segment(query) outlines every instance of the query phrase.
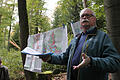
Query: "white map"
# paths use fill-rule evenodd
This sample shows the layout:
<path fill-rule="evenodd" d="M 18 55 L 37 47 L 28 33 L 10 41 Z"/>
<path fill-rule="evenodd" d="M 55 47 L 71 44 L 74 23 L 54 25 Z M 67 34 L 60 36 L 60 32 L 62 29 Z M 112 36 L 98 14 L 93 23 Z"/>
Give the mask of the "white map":
<path fill-rule="evenodd" d="M 68 46 L 68 42 L 67 31 L 67 27 L 60 27 L 55 29 L 54 29 L 46 32 L 33 35 L 29 35 L 28 42 L 27 48 L 28 47 L 29 47 L 41 53 L 47 53 L 51 52 L 55 54 L 58 54 L 65 51 Z M 28 55 L 26 57 L 26 61 L 24 67 L 25 70 L 28 70 L 34 72 L 41 72 L 41 69 L 42 61 L 38 56 Z"/>

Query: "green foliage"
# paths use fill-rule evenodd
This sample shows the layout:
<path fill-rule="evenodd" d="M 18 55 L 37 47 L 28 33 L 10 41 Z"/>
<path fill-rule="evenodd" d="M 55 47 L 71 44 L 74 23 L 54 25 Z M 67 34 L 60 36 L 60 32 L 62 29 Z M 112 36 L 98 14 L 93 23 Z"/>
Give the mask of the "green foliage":
<path fill-rule="evenodd" d="M 3 38 L 4 33 L 4 29 L 2 28 L 0 28 L 0 44 L 1 44 L 0 48 L 4 47 L 1 45 L 3 45 L 4 37 Z"/>
<path fill-rule="evenodd" d="M 50 25 L 48 17 L 44 15 L 44 14 L 46 10 L 46 8 L 44 8 L 44 6 L 45 2 L 42 0 L 27 0 L 27 2 L 28 8 L 27 6 L 28 14 L 28 18 L 30 30 L 30 34 L 34 34 L 35 30 L 34 31 L 35 27 L 38 27 L 39 28 L 39 32 L 44 32 L 50 29 Z"/>
<path fill-rule="evenodd" d="M 81 9 L 83 9 L 81 2 L 82 4 L 82 0 L 60 0 L 58 3 L 58 7 L 56 9 L 54 13 L 54 19 L 52 23 L 53 23 L 53 28 L 59 27 L 63 26 L 61 25 L 63 24 L 67 25 L 69 35 L 72 35 L 72 31 L 70 23 L 73 22 L 79 21 L 79 13 Z"/>
<path fill-rule="evenodd" d="M 59 70 L 59 72 L 55 74 L 57 74 L 61 72 L 66 72 L 67 68 L 66 66 L 60 65 L 48 64 L 50 63 L 43 62 L 42 65 L 42 69 L 43 73 L 45 71 L 53 71 L 53 74 L 55 70 Z"/>
<path fill-rule="evenodd" d="M 0 3 L 2 3 L 0 6 L 1 6 L 0 9 L 0 15 L 2 15 L 1 20 L 0 28 L 4 28 L 10 25 L 12 20 L 11 21 L 11 17 L 13 14 L 13 6 L 15 5 L 14 0 L 10 0 L 4 1 L 2 0 Z M 7 3 L 10 2 L 12 3 Z"/>
<path fill-rule="evenodd" d="M 15 14 L 13 12 L 15 4 L 14 1 L 16 0 L 0 0 L 0 4 L 1 2 L 0 7 L 0 16 L 1 14 L 0 20 L 1 24 L 0 22 L 0 34 L 1 32 L 0 36 L 0 40 L 1 48 L 5 47 L 4 48 L 7 46 L 4 44 L 7 44 L 7 41 L 8 37 L 7 39 L 8 33 L 9 28 L 12 23 L 11 23 L 14 19 L 12 16 Z"/>
<path fill-rule="evenodd" d="M 58 6 L 55 11 L 54 14 L 53 27 L 58 26 L 58 27 L 62 25 L 63 24 L 65 24 L 69 26 L 69 25 L 71 22 L 75 22 L 79 20 L 79 13 L 82 8 L 83 8 L 81 4 L 81 0 L 61 0 L 58 2 Z M 71 27 L 68 27 L 69 31 L 70 29 L 69 28 Z"/>
<path fill-rule="evenodd" d="M 95 12 L 97 20 L 97 24 L 98 28 L 102 28 L 106 27 L 105 15 L 104 8 L 103 0 L 90 0 L 88 1 L 89 5 L 89 8 L 93 10 Z"/>
<path fill-rule="evenodd" d="M 23 69 L 21 55 L 20 51 L 11 50 L 9 53 L 6 49 L 2 49 L 1 51 L 0 49 L 0 56 L 2 59 L 3 65 L 7 66 L 9 71 L 9 75 L 11 80 L 20 80 L 24 79 Z"/>

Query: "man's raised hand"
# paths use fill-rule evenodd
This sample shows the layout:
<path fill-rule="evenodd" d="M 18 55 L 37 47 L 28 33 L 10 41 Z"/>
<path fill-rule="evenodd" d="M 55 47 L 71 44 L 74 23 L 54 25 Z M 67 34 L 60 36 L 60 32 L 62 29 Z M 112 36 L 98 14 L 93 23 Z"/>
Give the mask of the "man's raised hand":
<path fill-rule="evenodd" d="M 89 65 L 89 64 L 91 60 L 89 56 L 88 56 L 84 53 L 82 53 L 82 60 L 83 60 L 79 65 L 75 66 L 73 66 L 73 69 L 78 69 L 86 66 Z"/>

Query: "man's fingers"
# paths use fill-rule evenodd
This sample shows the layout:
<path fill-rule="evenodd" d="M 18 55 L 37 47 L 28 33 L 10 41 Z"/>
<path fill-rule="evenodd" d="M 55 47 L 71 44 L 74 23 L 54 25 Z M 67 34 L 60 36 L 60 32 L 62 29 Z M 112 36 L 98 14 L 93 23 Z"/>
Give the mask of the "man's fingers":
<path fill-rule="evenodd" d="M 73 66 L 73 68 L 74 70 L 78 68 L 77 66 Z"/>
<path fill-rule="evenodd" d="M 85 66 L 89 64 L 90 63 L 90 59 L 86 54 L 82 53 L 82 57 L 83 61 L 78 65 L 77 66 L 73 66 L 73 69 L 77 69 Z"/>
<path fill-rule="evenodd" d="M 85 64 L 85 60 L 83 60 L 79 65 L 75 66 L 73 66 L 73 69 L 78 69 L 79 68 L 84 67 Z"/>

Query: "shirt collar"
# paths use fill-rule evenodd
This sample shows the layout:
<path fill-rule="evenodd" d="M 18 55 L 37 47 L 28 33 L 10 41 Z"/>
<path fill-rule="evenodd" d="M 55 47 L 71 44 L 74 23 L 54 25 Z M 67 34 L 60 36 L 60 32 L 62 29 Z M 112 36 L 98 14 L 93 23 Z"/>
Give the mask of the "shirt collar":
<path fill-rule="evenodd" d="M 94 26 L 90 27 L 85 33 L 83 31 L 82 34 L 92 34 L 94 31 L 96 27 Z"/>
<path fill-rule="evenodd" d="M 87 35 L 85 34 L 92 35 L 96 35 L 97 28 L 98 27 L 94 26 L 90 28 L 85 32 L 86 33 L 82 32 L 78 33 L 76 36 L 76 37 L 80 37 L 82 35 Z"/>

